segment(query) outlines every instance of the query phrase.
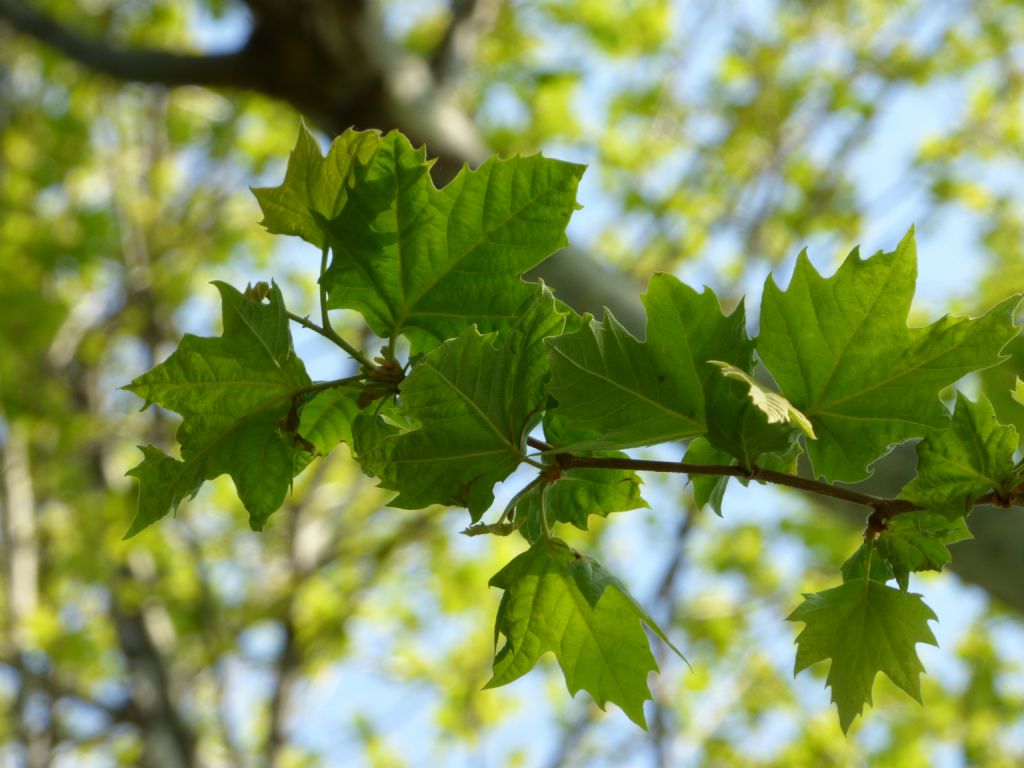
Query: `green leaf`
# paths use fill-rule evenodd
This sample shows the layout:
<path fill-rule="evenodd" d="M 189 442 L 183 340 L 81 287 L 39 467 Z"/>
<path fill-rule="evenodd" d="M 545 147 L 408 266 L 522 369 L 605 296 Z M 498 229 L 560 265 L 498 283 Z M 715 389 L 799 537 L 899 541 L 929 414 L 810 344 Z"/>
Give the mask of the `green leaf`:
<path fill-rule="evenodd" d="M 900 496 L 918 505 L 951 517 L 967 515 L 978 497 L 990 490 L 1006 493 L 1012 483 L 1014 464 L 1013 454 L 1019 444 L 1015 427 L 998 424 L 991 402 L 983 396 L 975 403 L 959 393 L 949 428 L 933 433 L 917 445 L 918 461 L 918 475 L 901 491 Z"/>
<path fill-rule="evenodd" d="M 862 261 L 854 250 L 832 278 L 822 278 L 802 253 L 787 290 L 783 293 L 769 276 L 763 297 L 758 352 L 787 398 L 810 419 L 819 438 L 806 445 L 815 473 L 831 480 L 856 481 L 868 476 L 867 467 L 894 444 L 946 426 L 949 417 L 938 398 L 939 391 L 966 374 L 1001 362 L 1000 349 L 1018 332 L 1012 321 L 1017 298 L 1007 299 L 981 318 L 970 320 L 945 317 L 925 328 L 906 327 L 916 279 L 916 251 L 912 229 L 895 250 Z"/>
<path fill-rule="evenodd" d="M 576 189 L 585 167 L 536 156 L 489 160 L 476 170 L 464 169 L 441 191 L 432 184 L 424 149 L 414 149 L 406 138 L 395 131 L 382 138 L 371 158 L 356 169 L 356 180 L 337 215 L 315 215 L 333 251 L 332 263 L 322 279 L 331 307 L 357 309 L 377 336 L 392 339 L 404 333 L 412 340 L 413 352 L 426 351 L 474 324 L 483 332 L 502 330 L 512 322 L 518 309 L 536 288 L 518 277 L 567 243 L 564 230 L 576 205 Z"/>
<path fill-rule="evenodd" d="M 615 469 L 574 468 L 562 473 L 558 480 L 544 489 L 544 504 L 547 510 L 549 525 L 558 522 L 571 524 L 582 530 L 589 530 L 588 518 L 592 515 L 606 517 L 612 513 L 648 507 L 640 492 L 641 478 L 633 471 Z M 526 517 L 521 532 L 531 543 L 541 536 L 540 512 L 540 487 L 531 490 L 516 504 L 516 520 Z M 619 453 L 586 453 L 581 455 L 599 455 L 613 457 L 626 457 Z"/>
<path fill-rule="evenodd" d="M 540 539 L 491 578 L 490 585 L 505 590 L 496 617 L 495 638 L 503 634 L 506 642 L 495 655 L 493 676 L 485 687 L 490 689 L 513 681 L 530 671 L 545 652 L 553 651 L 565 677 L 567 688 L 573 696 L 583 688 L 603 710 L 608 701 L 619 705 L 629 718 L 646 729 L 642 703 L 650 697 L 646 676 L 658 668 L 642 625 L 646 625 L 675 650 L 656 623 L 636 604 L 623 585 L 597 561 L 578 553 L 558 539 Z"/>
<path fill-rule="evenodd" d="M 600 435 L 574 448 L 617 449 L 665 442 L 703 434 L 706 429 L 705 404 L 707 387 L 725 383 L 706 360 L 720 359 L 748 369 L 752 360 L 752 343 L 747 339 L 742 304 L 732 315 L 724 316 L 714 293 L 709 288 L 699 294 L 671 275 L 659 274 L 652 277 L 644 301 L 648 317 L 645 342 L 633 338 L 609 313 L 601 324 L 593 320 L 578 331 L 548 340 L 552 377 L 549 391 L 558 402 L 559 414 L 574 427 Z"/>
<path fill-rule="evenodd" d="M 495 334 L 482 335 L 473 327 L 422 357 L 400 387 L 400 413 L 416 427 L 407 431 L 381 424 L 379 418 L 357 417 L 354 430 L 357 457 L 365 470 L 381 479 L 381 486 L 400 492 L 390 505 L 414 510 L 434 503 L 467 507 L 475 522 L 493 501 L 493 485 L 508 476 L 523 458 L 522 443 L 529 429 L 539 420 L 548 370 L 541 344 L 543 338 L 560 332 L 565 318 L 555 310 L 551 294 L 534 285 L 534 294 L 520 312 L 515 324 L 502 339 Z"/>
<path fill-rule="evenodd" d="M 298 433 L 313 446 L 317 455 L 326 457 L 341 441 L 351 445 L 353 440 L 352 425 L 359 412 L 358 402 L 359 390 L 353 387 L 336 387 L 318 393 L 303 406 L 298 427 Z"/>
<path fill-rule="evenodd" d="M 709 504 L 717 516 L 722 517 L 722 502 L 730 478 L 726 476 L 695 474 L 689 476 L 693 489 L 694 501 L 699 509 Z M 706 438 L 698 437 L 691 441 L 683 458 L 683 463 L 705 465 L 733 465 L 737 462 L 733 456 L 712 446 Z"/>
<path fill-rule="evenodd" d="M 883 584 L 894 577 L 893 568 L 887 559 L 877 554 L 873 544 L 863 543 L 858 549 L 841 567 L 841 573 L 844 582 L 864 578 L 865 570 L 869 571 L 868 578 Z"/>
<path fill-rule="evenodd" d="M 794 675 L 820 661 L 832 659 L 825 685 L 832 688 L 832 701 L 837 704 L 841 727 L 845 733 L 856 717 L 861 714 L 865 703 L 871 704 L 874 678 L 878 672 L 884 672 L 897 686 L 921 703 L 919 674 L 925 671 L 916 654 L 916 643 L 938 645 L 927 622 L 938 619 L 918 594 L 904 592 L 872 580 L 857 578 L 829 590 L 804 596 L 804 602 L 791 613 L 787 620 L 804 622 L 806 626 L 796 639 L 797 651 Z"/>
<path fill-rule="evenodd" d="M 876 541 L 877 552 L 891 565 L 893 574 L 903 591 L 907 591 L 909 584 L 909 573 L 925 570 L 939 571 L 953 559 L 946 545 L 972 538 L 963 516 L 952 520 L 941 514 L 925 511 L 916 511 L 898 515 L 888 520 L 885 528 Z"/>
<path fill-rule="evenodd" d="M 183 415 L 177 435 L 182 461 L 167 457 L 151 446 L 143 448 L 144 461 L 128 473 L 140 481 L 139 510 L 126 536 L 132 536 L 176 507 L 183 499 L 193 497 L 203 481 L 229 473 L 249 515 L 251 528 L 261 530 L 270 514 L 281 506 L 294 476 L 310 458 L 290 425 L 299 398 L 310 389 L 311 382 L 300 359 L 294 354 L 285 307 L 278 286 L 273 285 L 266 304 L 247 297 L 230 286 L 217 282 L 223 306 L 223 335 L 218 338 L 201 338 L 187 334 L 171 357 L 125 387 L 144 399 L 146 407 L 154 403 Z"/>
<path fill-rule="evenodd" d="M 380 132 L 349 129 L 335 139 L 326 157 L 322 155 L 316 139 L 302 123 L 296 144 L 290 155 L 283 183 L 278 187 L 252 188 L 264 215 L 261 224 L 271 233 L 298 236 L 322 249 L 325 244 L 325 236 L 313 215 L 330 219 L 339 214 L 347 201 L 355 169 L 368 162 L 381 143 Z"/>
<path fill-rule="evenodd" d="M 144 457 L 142 462 L 129 470 L 126 475 L 139 479 L 139 496 L 136 514 L 123 538 L 131 538 L 166 515 L 170 510 L 176 510 L 181 502 L 195 497 L 205 479 L 197 463 L 187 463 L 168 456 L 153 445 L 139 446 Z"/>

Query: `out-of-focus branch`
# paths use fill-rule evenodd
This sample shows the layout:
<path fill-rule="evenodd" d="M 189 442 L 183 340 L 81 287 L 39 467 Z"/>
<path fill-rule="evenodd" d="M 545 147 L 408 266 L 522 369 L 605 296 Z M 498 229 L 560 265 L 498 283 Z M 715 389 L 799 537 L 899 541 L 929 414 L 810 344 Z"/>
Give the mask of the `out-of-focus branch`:
<path fill-rule="evenodd" d="M 431 70 L 439 82 L 445 82 L 451 79 L 465 63 L 471 60 L 478 41 L 483 34 L 495 24 L 501 5 L 501 0 L 452 0 L 449 22 L 439 44 L 431 56 L 430 62 Z"/>
<path fill-rule="evenodd" d="M 14 422 L 7 424 L 7 433 L 3 443 L 2 460 L 4 503 L 3 508 L 3 552 L 6 569 L 6 600 L 9 612 L 8 619 L 13 641 L 20 646 L 23 642 L 24 622 L 35 612 L 38 602 L 38 583 L 39 559 L 35 502 L 30 471 L 27 439 L 21 424 Z"/>
<path fill-rule="evenodd" d="M 251 88 L 256 85 L 252 77 L 252 58 L 247 49 L 225 54 L 192 55 L 147 49 L 122 49 L 105 41 L 80 34 L 20 0 L 0 0 L 0 18 L 17 31 L 34 38 L 94 71 L 121 80 L 173 86 L 186 85 L 199 85 L 215 87 Z"/>

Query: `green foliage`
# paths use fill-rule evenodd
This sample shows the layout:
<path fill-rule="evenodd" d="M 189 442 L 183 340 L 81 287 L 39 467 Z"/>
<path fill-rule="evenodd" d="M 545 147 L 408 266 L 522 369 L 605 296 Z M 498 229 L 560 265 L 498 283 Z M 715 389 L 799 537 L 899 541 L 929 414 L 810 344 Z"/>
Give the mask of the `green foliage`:
<path fill-rule="evenodd" d="M 515 278 L 566 244 L 564 230 L 575 204 L 576 188 L 584 167 L 537 157 L 489 161 L 474 171 L 465 169 L 441 191 L 433 187 L 424 148 L 414 149 L 406 138 L 395 131 L 382 137 L 349 130 L 336 140 L 328 156 L 333 175 L 342 181 L 329 207 L 309 209 L 334 256 L 321 280 L 331 308 L 358 309 L 374 333 L 393 342 L 402 333 L 412 338 L 414 351 L 427 350 L 474 324 L 484 333 L 511 325 L 532 288 Z M 301 172 L 312 151 L 296 149 L 284 185 L 273 192 L 295 198 L 302 189 Z M 314 163 L 314 202 L 321 206 L 323 175 Z M 272 232 L 286 227 L 275 218 L 275 208 L 264 208 Z M 292 228 L 306 237 L 307 223 Z M 361 154 L 371 144 L 374 148 L 364 159 Z M 298 147 L 304 147 L 309 139 L 302 135 Z"/>
<path fill-rule="evenodd" d="M 917 511 L 901 515 L 887 522 L 885 530 L 880 534 L 876 544 L 878 552 L 888 563 L 899 585 L 905 591 L 909 588 L 909 573 L 926 570 L 939 571 L 952 560 L 947 545 L 971 538 L 965 519 L 961 516 L 951 520 L 944 515 L 926 511 Z"/>
<path fill-rule="evenodd" d="M 539 419 L 547 368 L 540 341 L 559 332 L 564 321 L 549 293 L 537 290 L 498 345 L 493 334 L 482 335 L 471 327 L 423 357 L 399 387 L 403 414 L 415 427 L 405 430 L 381 424 L 378 418 L 367 416 L 357 421 L 355 448 L 364 469 L 380 478 L 382 486 L 400 492 L 392 502 L 393 506 L 415 509 L 436 503 L 467 507 L 476 522 L 493 501 L 493 486 L 507 477 L 522 460 L 525 435 Z"/>
<path fill-rule="evenodd" d="M 983 396 L 976 404 L 959 394 L 950 425 L 947 429 L 930 434 L 918 446 L 918 474 L 902 491 L 901 496 L 923 507 L 940 512 L 953 519 L 967 514 L 974 505 L 974 500 L 987 491 L 995 491 L 998 496 L 1006 498 L 1017 478 L 1014 471 L 1014 454 L 1019 442 L 1015 427 L 998 425 L 991 403 Z"/>
<path fill-rule="evenodd" d="M 917 270 L 915 241 L 911 230 L 895 250 L 862 261 L 855 249 L 832 278 L 822 278 L 802 253 L 787 291 L 781 291 L 769 277 L 762 304 L 758 353 L 788 398 L 811 420 L 819 439 L 807 444 L 807 453 L 817 474 L 830 480 L 855 481 L 868 476 L 868 466 L 892 445 L 946 426 L 949 415 L 937 397 L 940 390 L 970 372 L 1001 362 L 1000 350 L 1017 332 L 1012 315 L 1018 299 L 1008 298 L 980 319 L 966 320 L 946 317 L 925 328 L 907 328 L 906 321 L 914 291 Z"/>
<path fill-rule="evenodd" d="M 919 676 L 924 669 L 917 657 L 915 645 L 919 643 L 937 644 L 928 624 L 928 620 L 938 620 L 918 594 L 904 592 L 873 580 L 862 577 L 849 580 L 840 586 L 818 593 L 804 595 L 804 602 L 789 615 L 788 620 L 804 622 L 806 626 L 797 638 L 796 673 L 826 659 L 832 659 L 826 682 L 832 689 L 832 701 L 837 704 L 840 722 L 845 733 L 866 704 L 871 704 L 874 678 L 878 672 L 883 672 L 905 692 L 920 702 L 921 696 Z"/>
<path fill-rule="evenodd" d="M 145 405 L 157 404 L 184 417 L 177 434 L 182 460 L 171 459 L 152 446 L 144 449 L 145 460 L 129 473 L 140 480 L 139 511 L 126 536 L 134 535 L 176 507 L 184 498 L 194 496 L 202 482 L 229 473 L 248 512 L 251 528 L 261 530 L 270 514 L 280 508 L 293 477 L 309 459 L 297 437 L 299 399 L 312 390 L 303 363 L 294 353 L 286 312 L 279 288 L 274 284 L 265 303 L 222 283 L 216 283 L 223 302 L 223 335 L 215 340 L 186 336 L 171 357 L 125 387 L 145 400 Z"/>
<path fill-rule="evenodd" d="M 620 582 L 598 562 L 579 553 L 557 538 L 541 538 L 493 577 L 489 584 L 504 590 L 495 625 L 495 634 L 505 636 L 505 642 L 495 656 L 494 674 L 486 687 L 502 686 L 529 672 L 545 652 L 553 651 L 563 671 L 571 695 L 584 688 L 603 709 L 608 700 L 617 703 L 632 720 L 646 729 L 642 702 L 651 696 L 646 681 L 649 673 L 658 669 L 641 624 L 645 624 L 667 642 L 662 630 L 634 601 Z"/>
<path fill-rule="evenodd" d="M 571 446 L 562 444 L 560 448 L 618 449 L 664 442 L 700 435 L 707 431 L 705 409 L 706 391 L 725 385 L 708 360 L 726 360 L 746 369 L 752 362 L 752 344 L 746 337 L 742 307 L 729 316 L 723 315 L 716 296 L 709 288 L 700 294 L 671 275 L 654 275 L 643 300 L 648 314 L 646 340 L 639 343 L 609 314 L 602 323 L 592 321 L 573 333 L 549 340 L 552 376 L 549 390 L 559 404 L 558 413 L 574 427 L 594 434 L 591 438 Z"/>
<path fill-rule="evenodd" d="M 490 580 L 504 591 L 496 622 L 496 641 L 503 635 L 488 688 L 522 677 L 548 651 L 555 653 L 571 693 L 586 689 L 601 708 L 611 701 L 643 727 L 648 674 L 657 668 L 643 625 L 667 643 L 666 636 L 603 566 L 554 537 L 553 528 L 564 523 L 587 531 L 591 518 L 643 507 L 638 470 L 691 473 L 696 503 L 721 514 L 728 477 L 774 483 L 862 504 L 872 509 L 859 550 L 842 566 L 843 585 L 809 596 L 789 617 L 807 623 L 798 642 L 796 671 L 831 658 L 828 680 L 844 731 L 871 699 L 873 679 L 879 670 L 920 701 L 918 642 L 935 642 L 927 623 L 935 615 L 909 587 L 909 573 L 940 569 L 951 560 L 947 545 L 970 535 L 963 518 L 979 500 L 1010 504 L 1023 493 L 1013 461 L 1017 432 L 996 423 L 989 401 L 958 400 L 951 419 L 938 393 L 967 373 L 996 365 L 1014 334 L 1012 297 L 978 319 L 944 318 L 925 328 L 906 327 L 917 272 L 913 231 L 892 251 L 861 260 L 855 250 L 832 277 L 822 278 L 802 254 L 785 292 L 769 276 L 762 304 L 760 337 L 748 338 L 743 303 L 726 315 L 710 288 L 699 293 L 670 274 L 655 274 L 643 299 L 647 314 L 646 337 L 639 341 L 609 314 L 600 322 L 567 309 L 543 286 L 518 276 L 562 245 L 582 167 L 536 156 L 490 161 L 437 190 L 428 176 L 430 162 L 401 135 L 345 133 L 324 158 L 303 128 L 281 187 L 257 191 L 269 230 L 296 234 L 321 247 L 321 326 L 286 311 L 279 287 L 260 283 L 242 293 L 220 283 L 225 327 L 220 339 L 185 338 L 169 359 L 128 386 L 136 395 L 182 414 L 180 462 L 149 446 L 132 474 L 140 479 L 140 505 L 129 536 L 158 519 L 214 476 L 229 473 L 256 529 L 280 506 L 296 473 L 344 441 L 363 470 L 396 495 L 389 504 L 406 510 L 445 504 L 469 509 L 471 535 L 520 533 L 531 545 Z M 919 436 L 920 473 L 897 499 L 876 498 L 797 475 L 796 458 L 806 450 L 816 474 L 834 480 L 859 479 L 892 445 Z M 340 380 L 312 383 L 292 348 L 288 319 L 320 332 L 358 362 L 358 373 Z M 330 328 L 331 309 L 354 309 L 386 344 L 379 357 L 355 348 Z M 481 521 L 494 502 L 494 487 L 522 468 L 536 472 L 494 523 Z M 689 439 L 685 463 L 644 461 L 616 451 Z M 753 377 L 759 359 L 775 377 L 779 391 Z M 543 423 L 545 442 L 530 433 Z"/>

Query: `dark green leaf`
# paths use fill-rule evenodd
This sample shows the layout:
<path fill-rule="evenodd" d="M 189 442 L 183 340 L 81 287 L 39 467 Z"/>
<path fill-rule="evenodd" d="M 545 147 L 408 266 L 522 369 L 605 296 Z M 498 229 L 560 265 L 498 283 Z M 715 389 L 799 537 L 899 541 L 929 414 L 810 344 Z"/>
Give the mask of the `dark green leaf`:
<path fill-rule="evenodd" d="M 716 386 L 724 383 L 708 360 L 724 360 L 747 370 L 752 361 L 752 344 L 746 336 L 742 306 L 729 316 L 723 315 L 716 296 L 709 288 L 699 294 L 670 275 L 660 274 L 652 277 L 644 301 L 648 315 L 646 342 L 641 342 L 632 336 L 609 314 L 602 323 L 592 321 L 578 331 L 548 341 L 552 373 L 550 392 L 558 402 L 560 415 L 575 428 L 597 433 L 598 437 L 574 448 L 615 449 L 654 444 L 702 434 L 706 431 L 705 390 L 712 376 Z"/>
<path fill-rule="evenodd" d="M 699 509 L 709 504 L 717 516 L 722 516 L 722 503 L 729 479 L 725 476 L 694 474 L 689 476 L 693 489 L 694 501 Z M 712 446 L 706 438 L 700 437 L 691 441 L 683 458 L 683 462 L 688 464 L 732 466 L 737 462 L 733 456 Z"/>

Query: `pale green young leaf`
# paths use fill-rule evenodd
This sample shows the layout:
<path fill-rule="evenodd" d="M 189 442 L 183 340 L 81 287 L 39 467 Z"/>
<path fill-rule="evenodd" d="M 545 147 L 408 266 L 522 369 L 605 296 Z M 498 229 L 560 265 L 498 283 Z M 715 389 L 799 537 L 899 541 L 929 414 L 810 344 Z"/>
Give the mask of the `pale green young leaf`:
<path fill-rule="evenodd" d="M 184 498 L 194 496 L 202 481 L 230 474 L 255 530 L 261 529 L 271 513 L 281 506 L 293 478 L 309 459 L 288 417 L 296 411 L 296 399 L 307 391 L 311 383 L 301 360 L 294 354 L 285 307 L 278 286 L 272 286 L 268 304 L 249 298 L 225 283 L 215 283 L 221 295 L 223 311 L 223 335 L 214 339 L 186 335 L 170 358 L 124 387 L 143 398 L 147 406 L 155 403 L 184 417 L 176 435 L 181 447 L 181 462 L 162 455 L 154 447 L 143 448 L 144 461 L 129 472 L 140 481 L 139 509 L 127 535 L 133 535 L 175 508 Z"/>
<path fill-rule="evenodd" d="M 1015 427 L 998 424 L 991 402 L 983 396 L 975 403 L 959 393 L 948 429 L 930 434 L 917 446 L 918 474 L 900 493 L 900 497 L 949 517 L 962 516 L 969 512 L 978 497 L 988 491 L 1007 492 L 1012 481 L 1014 466 L 1014 452 L 1019 444 Z"/>
<path fill-rule="evenodd" d="M 495 655 L 493 676 L 485 687 L 492 688 L 512 682 L 531 670 L 544 653 L 553 652 L 564 674 L 571 695 L 585 689 L 602 709 L 610 702 L 620 706 L 629 718 L 646 729 L 642 702 L 651 697 L 646 676 L 658 668 L 643 628 L 644 623 L 667 642 L 664 633 L 628 594 L 622 584 L 598 562 L 575 551 L 558 539 L 540 539 L 491 578 L 490 585 L 504 590 L 495 625 L 495 637 L 504 636 L 505 642 Z"/>
<path fill-rule="evenodd" d="M 786 292 L 779 289 L 771 277 L 767 280 L 762 305 L 758 353 L 788 399 L 809 418 L 819 439 L 807 442 L 807 451 L 816 474 L 832 480 L 855 481 L 868 476 L 868 467 L 892 445 L 946 426 L 949 417 L 938 398 L 939 391 L 969 372 L 993 366 L 1003 359 L 999 351 L 1017 332 L 1012 315 L 1018 298 L 1007 299 L 979 319 L 944 318 L 924 328 L 908 328 L 906 324 L 916 281 L 916 249 L 912 230 L 893 251 L 862 260 L 854 250 L 832 278 L 822 278 L 802 253 Z"/>
<path fill-rule="evenodd" d="M 379 424 L 380 419 L 358 418 L 354 427 L 356 454 L 364 469 L 380 479 L 382 487 L 400 492 L 390 505 L 414 510 L 434 503 L 468 507 L 474 522 L 493 502 L 493 485 L 511 473 L 523 458 L 523 442 L 530 427 L 539 421 L 548 369 L 540 340 L 561 330 L 565 317 L 556 311 L 551 294 L 534 285 L 534 295 L 521 309 L 514 325 L 500 338 L 495 334 L 482 335 L 473 327 L 422 357 L 400 387 L 400 412 L 415 428 L 403 430 Z"/>
<path fill-rule="evenodd" d="M 756 462 L 760 467 L 770 454 L 789 454 L 796 444 L 801 431 L 790 422 L 772 422 L 770 418 L 750 397 L 745 383 L 732 378 L 724 379 L 709 391 L 706 410 L 707 422 L 707 438 L 711 445 L 733 457 L 739 465 L 749 469 Z M 729 368 L 739 371 L 734 365 Z"/>
<path fill-rule="evenodd" d="M 927 622 L 938 619 L 918 594 L 905 592 L 862 577 L 852 579 L 837 587 L 817 593 L 804 595 L 804 602 L 788 616 L 788 620 L 804 622 L 805 626 L 796 640 L 797 650 L 794 675 L 818 662 L 832 659 L 825 685 L 832 688 L 832 701 L 837 704 L 841 728 L 846 732 L 856 717 L 862 713 L 864 703 L 872 704 L 872 688 L 876 674 L 881 671 L 916 701 L 921 701 L 919 674 L 925 670 L 916 653 L 916 643 L 938 644 Z"/>
<path fill-rule="evenodd" d="M 725 316 L 714 293 L 709 288 L 700 294 L 670 275 L 659 274 L 652 277 L 644 301 L 648 316 L 645 342 L 636 340 L 608 313 L 603 323 L 592 321 L 576 332 L 548 340 L 552 377 L 549 390 L 558 403 L 559 414 L 573 427 L 597 434 L 595 438 L 573 448 L 616 449 L 654 444 L 699 435 L 706 431 L 706 388 L 724 383 L 707 360 L 720 358 L 743 368 L 751 367 L 752 343 L 747 339 L 742 305 L 731 315 Z"/>
<path fill-rule="evenodd" d="M 1015 381 L 1015 387 L 1011 394 L 1014 400 L 1024 406 L 1024 381 L 1018 376 Z"/>
<path fill-rule="evenodd" d="M 382 140 L 379 132 L 349 129 L 335 139 L 325 158 L 322 154 L 316 139 L 302 123 L 295 147 L 290 154 L 283 183 L 276 187 L 252 188 L 264 215 L 261 223 L 270 233 L 298 236 L 322 249 L 325 243 L 325 235 L 315 220 L 314 214 L 330 220 L 345 206 L 352 182 L 354 170 L 369 161 Z"/>
<path fill-rule="evenodd" d="M 358 309 L 376 335 L 392 339 L 403 333 L 411 339 L 414 352 L 427 350 L 475 324 L 481 332 L 500 331 L 511 323 L 519 307 L 532 295 L 535 287 L 518 277 L 566 244 L 565 228 L 576 205 L 576 189 L 585 167 L 537 156 L 491 159 L 475 170 L 465 168 L 441 191 L 432 184 L 424 149 L 414 149 L 405 137 L 394 131 L 384 136 L 373 154 L 358 170 L 344 206 L 334 215 L 315 215 L 332 249 L 332 264 L 322 278 L 332 308 Z"/>
<path fill-rule="evenodd" d="M 875 544 L 880 558 L 885 560 L 891 565 L 893 574 L 902 590 L 908 590 L 910 573 L 926 570 L 940 571 L 952 558 L 947 545 L 972 538 L 963 517 L 948 518 L 944 515 L 927 511 L 915 511 L 895 516 L 887 521 L 885 530 L 881 532 Z"/>
<path fill-rule="evenodd" d="M 752 404 L 765 415 L 768 424 L 791 424 L 811 439 L 815 439 L 815 433 L 809 420 L 784 397 L 753 379 L 749 374 L 733 365 L 717 360 L 710 360 L 709 363 L 719 368 L 725 377 L 745 384 L 748 390 L 747 395 Z"/>

